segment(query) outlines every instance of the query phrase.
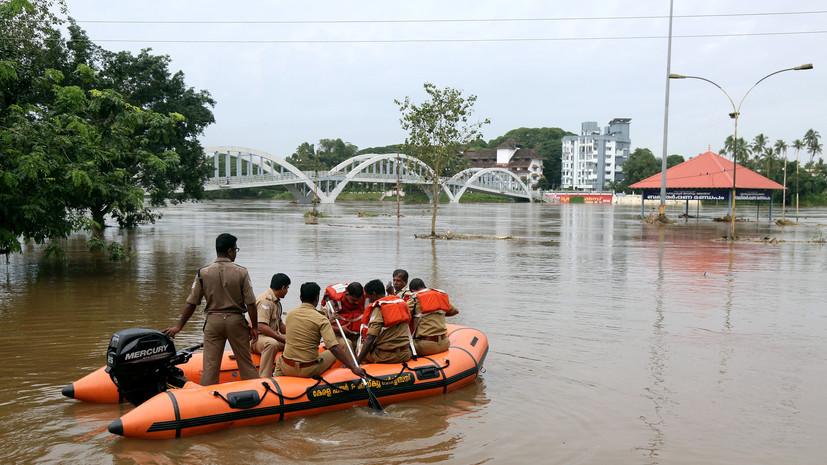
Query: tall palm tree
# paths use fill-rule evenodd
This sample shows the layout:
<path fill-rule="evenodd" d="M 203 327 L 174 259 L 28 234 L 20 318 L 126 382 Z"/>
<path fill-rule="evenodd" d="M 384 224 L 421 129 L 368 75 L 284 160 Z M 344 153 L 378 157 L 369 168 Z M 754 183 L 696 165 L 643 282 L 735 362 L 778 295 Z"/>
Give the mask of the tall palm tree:
<path fill-rule="evenodd" d="M 780 139 L 774 143 L 775 154 L 778 155 L 782 154 L 788 147 L 787 143 Z"/>
<path fill-rule="evenodd" d="M 750 147 L 743 138 L 738 138 L 737 148 L 732 135 L 729 135 L 725 141 L 724 147 L 720 151 L 720 155 L 735 154 L 732 159 L 737 163 L 744 165 L 750 154 L 751 149 Z"/>
<path fill-rule="evenodd" d="M 786 206 L 786 189 L 787 167 L 787 143 L 780 139 L 775 142 L 774 146 L 774 150 L 777 156 L 783 154 L 783 179 L 782 184 L 785 189 L 782 193 L 782 220 L 785 220 Z"/>
<path fill-rule="evenodd" d="M 792 142 L 792 146 L 796 152 L 796 222 L 798 219 L 798 210 L 799 186 L 799 153 L 801 149 L 805 148 L 806 144 L 800 139 L 797 139 Z"/>
<path fill-rule="evenodd" d="M 796 169 L 798 169 L 799 152 L 806 147 L 806 146 L 805 142 L 800 139 L 797 139 L 792 142 L 791 146 L 796 152 Z"/>
<path fill-rule="evenodd" d="M 812 163 L 814 159 L 815 155 L 822 152 L 822 145 L 819 143 L 820 135 L 817 131 L 811 129 L 806 132 L 803 138 L 803 140 L 807 148 L 807 150 L 810 154 L 810 163 Z"/>
<path fill-rule="evenodd" d="M 765 150 L 769 144 L 769 140 L 763 133 L 756 135 L 751 146 L 752 153 L 758 157 L 765 154 Z"/>
<path fill-rule="evenodd" d="M 776 153 L 773 147 L 766 147 L 764 151 L 763 157 L 766 165 L 766 176 L 771 179 L 771 167 L 773 163 L 776 158 Z"/>
<path fill-rule="evenodd" d="M 774 143 L 772 151 L 773 150 L 772 159 L 780 158 L 782 154 L 784 155 L 783 168 L 784 173 L 786 176 L 787 161 L 786 157 L 786 153 L 788 146 L 786 142 L 780 139 Z"/>
<path fill-rule="evenodd" d="M 811 155 L 810 158 L 811 165 L 814 161 L 814 157 L 822 153 L 822 145 L 820 142 L 819 144 L 817 140 L 814 143 L 809 146 L 809 151 Z"/>

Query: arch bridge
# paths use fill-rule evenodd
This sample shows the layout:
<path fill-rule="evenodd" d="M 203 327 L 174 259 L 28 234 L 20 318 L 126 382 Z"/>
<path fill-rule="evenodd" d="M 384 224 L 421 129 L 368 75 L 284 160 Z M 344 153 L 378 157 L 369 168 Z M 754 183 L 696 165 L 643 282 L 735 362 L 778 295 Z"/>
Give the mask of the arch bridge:
<path fill-rule="evenodd" d="M 259 150 L 234 146 L 213 146 L 204 148 L 204 156 L 208 159 L 212 158 L 213 174 L 205 183 L 205 190 L 233 189 L 277 185 L 284 186 L 301 203 L 312 203 L 315 194 L 320 203 L 333 203 L 350 182 L 396 184 L 414 185 L 422 189 L 432 201 L 432 184 L 429 180 L 431 169 L 417 158 L 402 154 L 364 154 L 351 157 L 329 170 L 323 171 L 303 171 L 281 158 Z M 449 178 L 442 178 L 442 192 L 454 203 L 458 202 L 464 193 L 470 191 L 506 196 L 522 201 L 533 201 L 533 192 L 517 175 L 503 168 L 469 168 Z"/>

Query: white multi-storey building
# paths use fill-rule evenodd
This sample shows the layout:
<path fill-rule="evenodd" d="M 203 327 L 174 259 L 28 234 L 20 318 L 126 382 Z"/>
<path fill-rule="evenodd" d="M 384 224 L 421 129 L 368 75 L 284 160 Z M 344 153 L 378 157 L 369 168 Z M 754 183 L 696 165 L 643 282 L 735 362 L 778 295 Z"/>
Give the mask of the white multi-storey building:
<path fill-rule="evenodd" d="M 583 122 L 581 126 L 581 134 L 577 136 L 567 136 L 562 138 L 562 175 L 561 184 L 564 189 L 570 189 L 588 191 L 599 191 L 606 190 L 609 182 L 623 180 L 622 164 L 628 159 L 631 142 L 629 135 L 630 118 L 614 118 L 602 134 L 597 122 Z"/>

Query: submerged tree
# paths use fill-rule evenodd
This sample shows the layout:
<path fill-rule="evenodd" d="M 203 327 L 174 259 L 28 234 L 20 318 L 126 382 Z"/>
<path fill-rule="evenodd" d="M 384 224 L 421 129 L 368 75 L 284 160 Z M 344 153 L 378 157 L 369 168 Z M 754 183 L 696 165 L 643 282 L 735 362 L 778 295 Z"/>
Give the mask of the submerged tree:
<path fill-rule="evenodd" d="M 51 242 L 47 252 L 61 250 L 52 239 L 61 239 L 78 230 L 90 231 L 97 240 L 89 249 L 100 249 L 105 216 L 110 215 L 121 227 L 152 221 L 158 216 L 148 207 L 199 196 L 203 195 L 203 182 L 208 169 L 197 136 L 214 120 L 210 108 L 214 103 L 207 92 L 186 87 L 181 71 L 171 76 L 168 57 L 150 55 L 146 50 L 136 57 L 126 52 L 114 54 L 95 46 L 70 19 L 68 40 L 61 36 L 62 20 L 49 12 L 55 6 L 51 0 L 17 0 L 0 3 L 0 29 L 5 32 L 0 44 L 0 250 L 21 251 L 20 241 Z M 146 194 L 150 197 L 150 206 L 144 203 Z M 57 5 L 64 12 L 62 1 Z"/>
<path fill-rule="evenodd" d="M 433 205 L 431 227 L 431 237 L 435 236 L 435 226 L 438 206 L 442 185 L 442 176 L 451 175 L 460 166 L 458 162 L 462 152 L 483 135 L 479 132 L 483 125 L 491 123 L 489 119 L 474 122 L 470 120 L 477 97 L 473 94 L 463 98 L 462 91 L 447 87 L 441 90 L 431 83 L 424 83 L 424 89 L 430 98 L 419 105 L 412 103 L 410 97 L 405 97 L 404 101 L 395 100 L 402 114 L 400 121 L 403 130 L 408 132 L 403 148 L 408 154 L 417 158 L 431 168 L 430 177 Z"/>

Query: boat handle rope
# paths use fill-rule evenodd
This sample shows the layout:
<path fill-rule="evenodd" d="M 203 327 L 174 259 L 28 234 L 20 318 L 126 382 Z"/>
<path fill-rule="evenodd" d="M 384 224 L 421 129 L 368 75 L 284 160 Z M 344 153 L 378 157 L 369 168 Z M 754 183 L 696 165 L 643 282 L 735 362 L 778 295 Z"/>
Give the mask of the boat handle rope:
<path fill-rule="evenodd" d="M 267 382 L 260 383 L 266 389 L 264 393 L 255 405 L 252 405 L 246 408 L 254 407 L 260 404 L 264 399 L 268 393 L 272 393 L 278 397 L 285 400 L 296 400 L 308 394 L 310 390 L 322 383 L 332 388 L 337 388 L 322 377 L 322 376 L 314 377 L 316 383 L 306 389 L 304 393 L 298 395 L 293 397 L 283 395 L 273 390 Z M 368 374 L 367 377 L 378 382 L 381 385 L 393 382 L 407 370 L 415 373 L 415 369 L 410 368 L 405 361 L 403 362 L 401 371 L 389 378 L 381 379 Z M 213 395 L 222 399 L 231 407 L 235 408 L 231 402 L 223 395 L 217 391 L 213 391 Z M 450 366 L 450 360 L 446 360 L 445 366 L 437 366 L 438 369 L 443 370 Z"/>
<path fill-rule="evenodd" d="M 380 385 L 390 383 L 396 380 L 400 376 L 407 370 L 413 372 L 416 370 L 409 367 L 406 362 L 402 362 L 402 368 L 400 372 L 390 378 L 385 379 L 381 379 L 368 374 L 367 373 L 367 377 L 380 383 Z M 450 366 L 450 360 L 446 360 L 445 365 L 441 367 L 437 365 L 437 369 L 443 370 Z"/>
<path fill-rule="evenodd" d="M 316 378 L 316 383 L 312 386 L 308 387 L 305 392 L 294 397 L 286 396 L 273 390 L 267 382 L 263 382 L 260 384 L 266 389 L 264 393 L 255 405 L 251 405 L 244 408 L 249 408 L 257 406 L 262 402 L 269 392 L 284 400 L 296 400 L 306 395 L 312 389 L 319 385 L 323 380 L 320 378 Z M 217 391 L 213 391 L 213 395 L 222 399 L 231 407 L 236 408 L 227 398 Z"/>

